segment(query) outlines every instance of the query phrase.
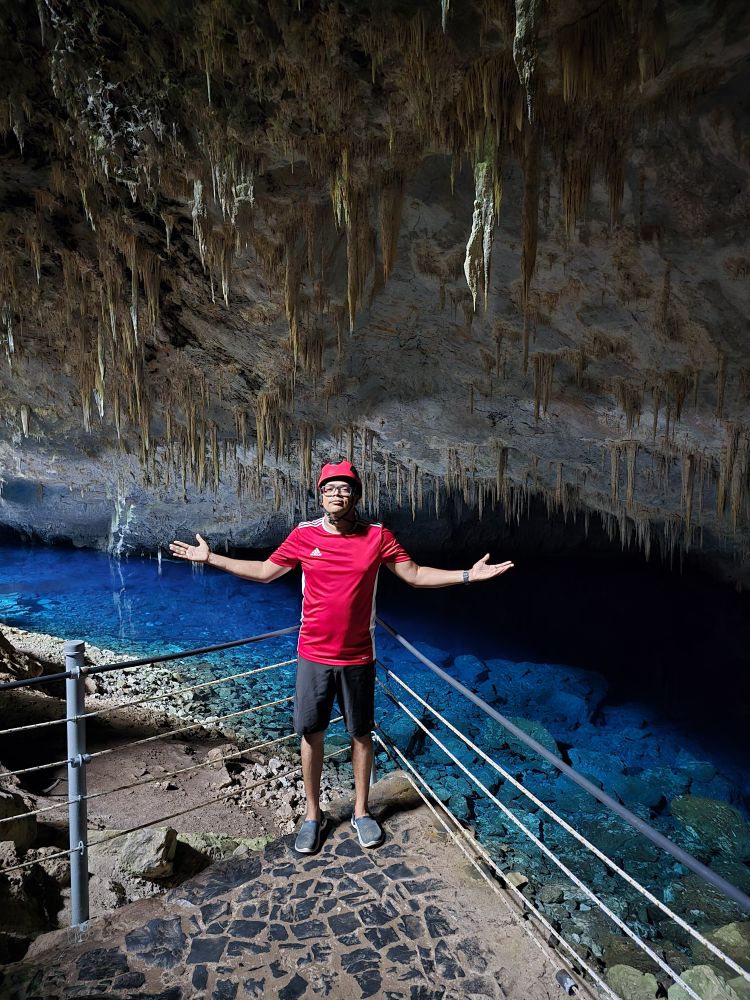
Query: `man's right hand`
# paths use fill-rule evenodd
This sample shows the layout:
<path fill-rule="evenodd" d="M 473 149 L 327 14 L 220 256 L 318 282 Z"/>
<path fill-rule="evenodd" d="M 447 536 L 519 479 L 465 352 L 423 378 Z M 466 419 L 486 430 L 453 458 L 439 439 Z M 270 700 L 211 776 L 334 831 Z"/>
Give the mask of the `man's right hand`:
<path fill-rule="evenodd" d="M 198 545 L 189 545 L 183 542 L 175 540 L 169 547 L 172 554 L 179 558 L 200 563 L 204 563 L 208 562 L 210 551 L 209 547 L 205 540 L 200 534 L 196 534 Z"/>

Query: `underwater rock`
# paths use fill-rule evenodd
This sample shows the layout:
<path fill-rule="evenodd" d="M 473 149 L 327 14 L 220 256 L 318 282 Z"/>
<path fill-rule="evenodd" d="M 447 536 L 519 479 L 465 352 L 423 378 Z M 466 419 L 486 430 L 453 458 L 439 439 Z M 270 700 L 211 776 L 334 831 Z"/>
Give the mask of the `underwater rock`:
<path fill-rule="evenodd" d="M 707 965 L 693 967 L 682 973 L 682 979 L 704 1000 L 739 1000 L 737 993 Z M 690 1000 L 689 994 L 676 983 L 668 989 L 668 1000 Z"/>
<path fill-rule="evenodd" d="M 687 773 L 691 780 L 702 783 L 708 783 L 716 776 L 716 769 L 710 762 L 697 760 L 688 750 L 682 749 L 678 753 L 676 760 L 677 767 L 682 771 Z"/>
<path fill-rule="evenodd" d="M 705 846 L 713 853 L 720 853 L 741 861 L 750 861 L 750 826 L 736 809 L 726 803 L 693 795 L 678 796 L 671 802 L 670 809 L 673 816 L 697 841 Z"/>
<path fill-rule="evenodd" d="M 625 997 L 629 1000 L 652 1000 L 657 996 L 658 984 L 653 974 L 644 973 L 639 970 L 626 965 L 615 965 L 607 971 L 607 983 L 619 997 Z"/>
<path fill-rule="evenodd" d="M 708 940 L 740 965 L 746 966 L 750 965 L 750 922 L 742 921 L 735 921 L 718 928 L 705 935 Z M 705 946 L 691 938 L 691 950 L 694 960 L 701 963 L 715 963 L 719 960 Z"/>
<path fill-rule="evenodd" d="M 615 755 L 584 749 L 572 748 L 569 752 L 569 759 L 573 768 L 608 791 L 611 789 L 615 775 L 624 775 L 625 765 L 621 758 Z"/>
<path fill-rule="evenodd" d="M 750 984 L 743 977 L 737 976 L 727 981 L 727 987 L 734 990 L 740 999 L 741 1000 L 750 1000 Z"/>
<path fill-rule="evenodd" d="M 673 883 L 673 898 L 680 912 L 689 915 L 691 921 L 699 925 L 726 925 L 733 921 L 742 919 L 745 915 L 737 903 L 733 902 L 717 889 L 708 884 L 696 875 L 690 873 Z"/>
<path fill-rule="evenodd" d="M 494 720 L 487 719 L 482 726 L 480 738 L 480 745 L 488 752 L 503 750 L 529 761 L 540 770 L 553 767 L 534 751 L 526 746 L 522 741 Z M 540 723 L 532 719 L 509 717 L 509 721 L 554 754 L 559 757 L 560 753 L 556 741 L 550 732 Z"/>

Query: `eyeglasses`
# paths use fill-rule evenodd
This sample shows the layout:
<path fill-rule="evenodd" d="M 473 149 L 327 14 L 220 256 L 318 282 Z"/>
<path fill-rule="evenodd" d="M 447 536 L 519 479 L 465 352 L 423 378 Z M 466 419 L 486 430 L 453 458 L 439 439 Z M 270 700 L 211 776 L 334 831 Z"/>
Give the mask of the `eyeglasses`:
<path fill-rule="evenodd" d="M 354 492 L 353 487 L 346 485 L 340 485 L 326 484 L 321 487 L 321 493 L 325 496 L 330 496 L 339 495 L 344 497 L 348 497 L 352 496 Z"/>

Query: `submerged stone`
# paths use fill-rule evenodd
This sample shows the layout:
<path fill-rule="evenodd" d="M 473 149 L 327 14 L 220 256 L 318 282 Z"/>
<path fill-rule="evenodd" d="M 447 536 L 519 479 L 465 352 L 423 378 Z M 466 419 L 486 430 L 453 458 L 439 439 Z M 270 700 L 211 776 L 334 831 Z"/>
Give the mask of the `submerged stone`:
<path fill-rule="evenodd" d="M 739 1000 L 738 994 L 707 965 L 693 967 L 682 973 L 682 979 L 704 1000 Z M 668 1000 L 691 1000 L 690 996 L 682 987 L 675 983 L 668 989 Z"/>
<path fill-rule="evenodd" d="M 618 996 L 632 1000 L 652 1000 L 656 997 L 659 986 L 654 975 L 649 973 L 645 973 L 626 965 L 616 965 L 608 970 L 606 979 L 609 985 Z"/>
<path fill-rule="evenodd" d="M 717 852 L 744 862 L 750 860 L 750 826 L 736 809 L 726 803 L 693 795 L 684 795 L 673 800 L 670 806 L 673 817 L 701 843 L 713 852 Z"/>

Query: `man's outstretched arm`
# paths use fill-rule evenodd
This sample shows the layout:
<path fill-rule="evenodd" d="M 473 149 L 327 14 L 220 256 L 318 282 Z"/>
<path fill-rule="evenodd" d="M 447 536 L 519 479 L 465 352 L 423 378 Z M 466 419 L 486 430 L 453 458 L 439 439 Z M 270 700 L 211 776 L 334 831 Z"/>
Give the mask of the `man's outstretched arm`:
<path fill-rule="evenodd" d="M 468 570 L 447 570 L 431 567 L 420 566 L 412 560 L 390 563 L 386 563 L 387 567 L 399 578 L 413 587 L 424 588 L 436 588 L 462 584 L 466 582 L 471 584 L 492 579 L 508 571 L 514 564 L 510 561 L 497 564 L 489 564 L 489 552 Z M 464 576 L 468 572 L 468 579 Z"/>
<path fill-rule="evenodd" d="M 263 561 L 257 560 L 239 560 L 213 553 L 204 539 L 196 533 L 197 545 L 191 545 L 177 540 L 170 544 L 170 552 L 178 558 L 209 565 L 229 572 L 239 577 L 256 582 L 268 583 L 287 573 L 291 567 L 280 566 L 269 559 Z"/>

